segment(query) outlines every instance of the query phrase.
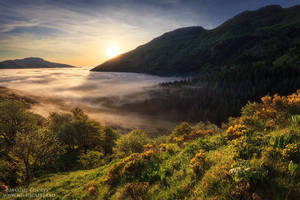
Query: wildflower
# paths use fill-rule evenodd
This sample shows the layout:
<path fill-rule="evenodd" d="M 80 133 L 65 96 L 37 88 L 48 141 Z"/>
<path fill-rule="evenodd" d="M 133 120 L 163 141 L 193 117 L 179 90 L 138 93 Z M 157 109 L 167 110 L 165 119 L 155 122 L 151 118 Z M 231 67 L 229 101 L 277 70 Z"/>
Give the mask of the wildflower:
<path fill-rule="evenodd" d="M 241 136 L 245 134 L 246 130 L 247 132 L 246 126 L 239 124 L 235 124 L 237 125 L 231 126 L 226 130 L 226 135 L 232 139 L 232 138 L 236 138 Z"/>
<path fill-rule="evenodd" d="M 190 166 L 197 175 L 198 173 L 203 171 L 204 166 L 205 162 L 205 155 L 204 150 L 200 150 L 200 152 L 198 153 L 192 158 L 190 162 Z"/>
<path fill-rule="evenodd" d="M 283 157 L 288 158 L 289 158 L 298 153 L 299 152 L 298 145 L 296 144 L 287 144 L 283 150 L 282 149 L 282 153 Z"/>

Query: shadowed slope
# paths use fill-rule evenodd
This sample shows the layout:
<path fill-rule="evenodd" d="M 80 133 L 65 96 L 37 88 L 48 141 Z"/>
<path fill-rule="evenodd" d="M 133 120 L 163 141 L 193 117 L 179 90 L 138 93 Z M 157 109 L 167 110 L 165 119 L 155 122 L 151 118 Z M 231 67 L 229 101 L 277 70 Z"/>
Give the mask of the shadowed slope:
<path fill-rule="evenodd" d="M 215 29 L 211 30 L 206 30 L 201 27 L 191 27 L 178 29 L 171 32 L 166 33 L 146 44 L 138 47 L 136 49 L 109 60 L 93 69 L 93 71 L 109 71 L 146 73 L 160 75 L 173 75 L 192 74 L 216 70 L 229 66 L 247 64 L 262 61 L 275 62 L 276 58 L 284 56 L 284 54 L 292 49 L 298 49 L 300 44 L 300 6 L 288 8 L 282 8 L 279 6 L 276 5 L 264 7 L 256 11 L 246 11 L 234 17 Z"/>

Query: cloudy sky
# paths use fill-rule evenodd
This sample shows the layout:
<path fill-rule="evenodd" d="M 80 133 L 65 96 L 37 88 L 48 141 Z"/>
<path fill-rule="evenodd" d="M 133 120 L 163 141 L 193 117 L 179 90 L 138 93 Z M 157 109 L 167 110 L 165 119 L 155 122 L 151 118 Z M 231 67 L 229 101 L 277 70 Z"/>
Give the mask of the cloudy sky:
<path fill-rule="evenodd" d="M 253 10 L 266 5 L 273 4 L 279 4 L 284 7 L 289 7 L 295 5 L 300 4 L 300 0 L 180 0 L 0 0 L 0 60 L 30 57 L 41 57 L 47 60 L 65 63 L 80 66 L 96 66 L 109 58 L 107 51 L 118 51 L 125 52 L 145 43 L 167 31 L 186 26 L 202 26 L 208 29 L 214 28 L 233 16 L 245 10 Z"/>

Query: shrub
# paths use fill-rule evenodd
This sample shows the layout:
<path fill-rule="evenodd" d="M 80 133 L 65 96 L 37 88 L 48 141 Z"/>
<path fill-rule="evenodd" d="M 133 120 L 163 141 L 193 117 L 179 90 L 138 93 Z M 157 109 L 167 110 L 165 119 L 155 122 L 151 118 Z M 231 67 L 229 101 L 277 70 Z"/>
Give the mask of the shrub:
<path fill-rule="evenodd" d="M 125 184 L 125 185 L 121 192 L 118 194 L 117 199 L 121 200 L 124 199 L 128 199 L 128 198 L 132 200 L 142 200 L 146 199 L 147 195 L 147 192 L 149 187 L 149 183 L 145 182 L 132 182 L 134 183 L 129 183 Z"/>
<path fill-rule="evenodd" d="M 79 159 L 79 163 L 82 169 L 90 169 L 98 167 L 102 165 L 103 163 L 103 157 L 104 157 L 103 153 L 96 151 L 88 151 L 85 155 L 85 153 L 80 154 Z"/>
<path fill-rule="evenodd" d="M 282 158 L 281 152 L 279 148 L 267 147 L 262 153 L 262 162 L 264 166 L 268 167 L 273 168 L 274 164 L 276 164 L 276 162 Z"/>
<path fill-rule="evenodd" d="M 116 184 L 119 180 L 121 175 L 121 171 L 124 165 L 124 163 L 122 162 L 118 162 L 114 164 L 109 170 L 107 174 L 102 181 L 103 183 L 107 184 L 112 185 Z"/>
<path fill-rule="evenodd" d="M 268 173 L 268 171 L 262 168 L 254 168 L 250 167 L 247 163 L 239 163 L 235 165 L 232 166 L 236 166 L 229 170 L 229 173 L 232 177 L 235 182 L 246 182 L 250 184 L 256 184 L 257 182 L 261 182 L 267 177 Z"/>
<path fill-rule="evenodd" d="M 116 144 L 116 140 L 117 140 L 119 136 L 118 135 L 111 127 L 105 127 L 102 133 L 102 143 L 103 141 L 102 147 L 105 155 L 114 153 L 113 152 L 113 148 Z"/>
<path fill-rule="evenodd" d="M 186 137 L 191 133 L 192 129 L 192 127 L 186 122 L 184 122 L 179 125 L 175 127 L 169 136 L 169 141 L 173 141 L 178 143 L 179 141 L 179 143 L 183 141 L 184 141 L 185 137 Z"/>
<path fill-rule="evenodd" d="M 88 198 L 86 198 L 90 200 L 94 199 L 97 199 L 97 195 L 99 191 L 97 183 L 93 181 L 89 182 L 89 183 L 85 185 L 86 190 L 88 193 Z"/>
<path fill-rule="evenodd" d="M 237 138 L 245 134 L 247 130 L 246 126 L 239 124 L 235 124 L 237 125 L 231 126 L 226 130 L 226 134 L 229 139 L 232 139 Z"/>
<path fill-rule="evenodd" d="M 108 172 L 106 177 L 103 180 L 104 183 L 111 185 L 113 185 L 119 182 L 121 178 L 125 179 L 126 180 L 131 180 L 136 179 L 143 180 L 152 181 L 153 178 L 158 178 L 158 175 L 154 173 L 153 175 L 153 172 L 158 170 L 157 159 L 155 152 L 156 151 L 150 150 L 149 150 L 142 153 L 134 153 L 129 156 L 125 158 L 120 162 L 115 163 L 112 167 Z"/>
<path fill-rule="evenodd" d="M 172 155 L 173 154 L 179 151 L 180 149 L 178 145 L 176 144 L 168 143 L 166 144 L 160 144 L 160 149 L 161 151 L 165 151 Z"/>
<path fill-rule="evenodd" d="M 144 145 L 150 143 L 150 140 L 145 133 L 139 130 L 134 130 L 129 133 L 119 138 L 116 142 L 116 146 L 114 147 L 114 151 L 118 156 L 122 157 L 127 156 L 133 153 L 140 153 L 144 151 Z"/>
<path fill-rule="evenodd" d="M 201 137 L 209 136 L 214 134 L 215 133 L 211 130 L 195 130 L 191 131 L 191 132 L 189 136 L 189 139 L 195 139 Z"/>
<path fill-rule="evenodd" d="M 299 148 L 297 144 L 287 144 L 283 150 L 282 151 L 282 156 L 287 159 L 297 159 L 298 154 L 299 152 Z"/>
<path fill-rule="evenodd" d="M 73 170 L 78 168 L 79 154 L 80 156 L 79 152 L 67 152 L 63 154 L 59 156 L 59 157 L 55 164 L 55 167 L 57 171 L 66 171 Z"/>
<path fill-rule="evenodd" d="M 203 150 L 199 150 L 201 151 L 195 155 L 194 158 L 192 158 L 190 162 L 190 166 L 194 172 L 195 173 L 198 175 L 202 174 L 203 170 L 204 172 L 205 158 L 205 154 Z"/>
<path fill-rule="evenodd" d="M 233 140 L 230 142 L 231 146 L 236 153 L 237 153 L 236 156 L 238 158 L 244 159 L 248 159 L 252 158 L 253 155 L 260 155 L 262 146 L 264 145 L 264 141 L 260 138 L 258 137 L 254 138 L 250 137 L 242 136 L 238 138 Z"/>
<path fill-rule="evenodd" d="M 7 185 L 13 187 L 19 184 L 21 179 L 22 173 L 20 173 L 21 170 L 17 168 L 21 167 L 17 165 L 9 162 L 2 158 L 0 160 L 0 186 L 2 181 L 5 185 Z"/>
<path fill-rule="evenodd" d="M 283 134 L 278 136 L 272 137 L 270 138 L 269 143 L 272 147 L 277 148 L 283 148 L 290 143 L 291 143 L 291 142 L 293 138 L 293 136 L 292 132 L 288 132 L 288 131 Z"/>

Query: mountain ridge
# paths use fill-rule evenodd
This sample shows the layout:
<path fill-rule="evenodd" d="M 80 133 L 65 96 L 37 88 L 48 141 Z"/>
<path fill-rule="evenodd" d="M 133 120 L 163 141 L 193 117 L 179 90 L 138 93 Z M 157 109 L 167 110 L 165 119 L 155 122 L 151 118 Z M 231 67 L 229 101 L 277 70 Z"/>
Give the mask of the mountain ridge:
<path fill-rule="evenodd" d="M 241 65 L 263 61 L 276 62 L 276 58 L 284 56 L 286 52 L 293 50 L 293 48 L 299 49 L 300 43 L 300 5 L 288 8 L 283 8 L 278 5 L 271 5 L 259 9 L 255 11 L 245 11 L 235 16 L 216 28 L 209 30 L 199 27 L 187 27 L 168 32 L 133 50 L 118 56 L 103 63 L 92 69 L 92 71 L 132 72 L 153 74 L 158 75 L 168 75 L 197 74 L 206 71 L 220 70 L 226 66 Z"/>
<path fill-rule="evenodd" d="M 35 68 L 67 68 L 76 67 L 70 65 L 53 62 L 50 62 L 38 57 L 28 57 L 23 59 L 7 60 L 0 62 L 0 69 L 16 69 Z"/>

